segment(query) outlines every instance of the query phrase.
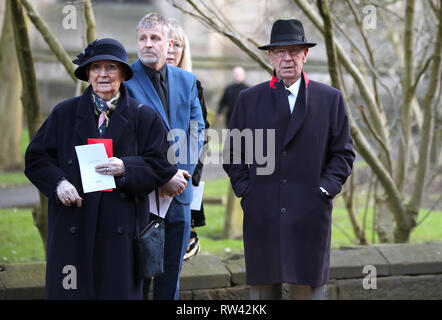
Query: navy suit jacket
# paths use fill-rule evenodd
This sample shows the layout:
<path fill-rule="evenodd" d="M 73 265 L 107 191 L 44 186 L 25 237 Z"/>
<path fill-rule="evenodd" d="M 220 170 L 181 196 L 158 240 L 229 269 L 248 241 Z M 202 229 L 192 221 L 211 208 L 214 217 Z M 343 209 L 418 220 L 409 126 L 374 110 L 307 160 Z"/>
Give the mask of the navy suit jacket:
<path fill-rule="evenodd" d="M 160 99 L 151 81 L 146 73 L 140 60 L 138 60 L 131 65 L 134 73 L 133 77 L 125 83 L 129 91 L 129 95 L 139 102 L 152 107 L 160 114 L 169 131 L 169 138 L 175 137 L 172 140 L 175 153 L 178 161 L 176 164 L 178 168 L 188 171 L 192 175 L 198 161 L 199 156 L 203 143 L 204 123 L 196 85 L 196 79 L 195 75 L 182 69 L 167 64 L 168 80 L 169 104 L 169 120 L 167 117 Z M 190 204 L 193 197 L 192 184 L 190 179 L 185 190 L 181 195 L 174 198 L 183 204 Z"/>

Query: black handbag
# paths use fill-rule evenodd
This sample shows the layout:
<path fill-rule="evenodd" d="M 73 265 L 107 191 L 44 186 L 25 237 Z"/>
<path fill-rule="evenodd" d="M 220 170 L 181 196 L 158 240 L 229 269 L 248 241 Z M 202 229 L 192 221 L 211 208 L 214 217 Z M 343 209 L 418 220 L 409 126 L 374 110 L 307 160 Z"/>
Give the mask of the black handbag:
<path fill-rule="evenodd" d="M 151 219 L 148 225 L 140 232 L 139 229 L 138 215 L 137 214 L 136 231 L 137 236 L 135 240 L 135 256 L 136 274 L 139 279 L 145 279 L 161 275 L 164 271 L 164 253 L 165 231 L 165 224 L 163 219 L 156 215 L 151 214 Z M 159 207 L 158 190 L 155 191 L 158 211 Z"/>
<path fill-rule="evenodd" d="M 156 215 L 151 214 L 149 224 L 140 232 L 138 215 L 139 207 L 139 201 L 138 196 L 135 196 L 136 212 L 135 218 L 136 222 L 136 235 L 134 239 L 135 273 L 138 279 L 146 279 L 160 275 L 164 272 L 164 253 L 165 231 L 165 224 L 163 219 Z M 137 106 L 135 128 L 137 134 L 139 111 L 142 105 L 141 104 Z M 156 203 L 157 207 L 157 212 L 160 212 L 158 190 L 155 190 Z M 136 138 L 135 147 L 135 154 L 138 155 L 138 146 Z"/>

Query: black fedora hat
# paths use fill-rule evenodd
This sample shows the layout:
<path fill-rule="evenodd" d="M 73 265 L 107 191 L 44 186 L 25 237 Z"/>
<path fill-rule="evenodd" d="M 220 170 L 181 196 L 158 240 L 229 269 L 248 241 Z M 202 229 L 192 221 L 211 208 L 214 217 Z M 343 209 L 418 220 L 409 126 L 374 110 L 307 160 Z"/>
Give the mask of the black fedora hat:
<path fill-rule="evenodd" d="M 110 38 L 103 38 L 92 42 L 85 48 L 84 53 L 79 54 L 76 60 L 73 61 L 73 63 L 78 65 L 77 69 L 74 72 L 75 76 L 79 79 L 84 81 L 88 81 L 88 76 L 86 71 L 89 64 L 96 61 L 105 60 L 110 60 L 120 62 L 125 71 L 125 80 L 129 80 L 132 76 L 133 72 L 128 62 L 127 54 L 125 49 L 122 44 L 118 41 L 114 39 Z"/>
<path fill-rule="evenodd" d="M 309 43 L 306 38 L 304 34 L 304 29 L 302 24 L 299 20 L 295 19 L 291 19 L 289 20 L 279 20 L 275 21 L 272 27 L 270 40 L 270 44 L 263 46 L 258 47 L 258 49 L 265 50 L 269 49 L 271 47 L 293 45 L 305 45 L 309 47 L 312 47 L 316 45 L 316 43 Z"/>

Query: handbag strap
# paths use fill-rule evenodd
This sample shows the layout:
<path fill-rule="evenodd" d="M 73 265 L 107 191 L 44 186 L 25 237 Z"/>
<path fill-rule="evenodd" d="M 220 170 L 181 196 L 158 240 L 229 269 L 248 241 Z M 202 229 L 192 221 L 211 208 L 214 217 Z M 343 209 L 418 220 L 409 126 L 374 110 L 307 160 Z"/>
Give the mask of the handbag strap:
<path fill-rule="evenodd" d="M 138 153 L 138 129 L 139 113 L 143 104 L 138 104 L 136 108 L 135 125 L 135 154 L 137 157 Z M 138 195 L 135 194 L 135 206 L 136 206 L 135 210 L 136 230 L 136 238 L 139 238 L 140 230 L 138 217 L 139 205 L 139 200 Z M 158 215 L 160 211 L 160 210 L 158 189 L 155 189 L 155 197 L 157 209 Z"/>

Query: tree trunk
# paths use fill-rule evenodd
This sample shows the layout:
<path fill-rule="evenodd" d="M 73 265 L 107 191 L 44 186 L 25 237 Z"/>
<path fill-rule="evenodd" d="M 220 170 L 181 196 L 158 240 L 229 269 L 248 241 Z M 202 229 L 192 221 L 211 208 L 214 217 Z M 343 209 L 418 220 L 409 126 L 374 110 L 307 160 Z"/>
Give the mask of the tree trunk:
<path fill-rule="evenodd" d="M 34 135 L 41 124 L 40 109 L 40 100 L 37 86 L 37 82 L 29 39 L 28 28 L 23 12 L 22 1 L 8 0 L 8 3 L 11 7 L 11 16 L 13 23 L 14 38 L 16 51 L 21 74 L 23 88 L 22 95 L 22 101 L 27 120 L 27 124 L 30 140 Z M 41 235 L 46 249 L 47 237 L 47 198 L 40 193 L 40 207 L 33 211 L 34 221 Z"/>
<path fill-rule="evenodd" d="M 394 235 L 395 227 L 394 218 L 392 213 L 388 204 L 387 196 L 383 192 L 382 195 L 375 195 L 376 217 L 374 225 L 380 243 L 394 243 Z"/>
<path fill-rule="evenodd" d="M 354 170 L 350 177 L 350 181 L 344 187 L 343 193 L 342 193 L 347 211 L 349 215 L 350 221 L 352 225 L 355 236 L 359 245 L 368 245 L 368 242 L 366 238 L 365 231 L 360 224 L 359 219 L 354 203 L 354 181 L 355 173 Z"/>
<path fill-rule="evenodd" d="M 13 41 L 13 34 L 10 9 L 9 3 L 2 3 L 4 11 L 3 27 L 1 31 L 0 46 L 0 77 L 2 81 L 0 88 L 0 137 L 0 170 L 12 170 L 21 168 L 23 164 L 23 158 L 20 151 L 20 147 L 22 131 L 22 114 L 23 112 L 20 100 L 21 83 L 17 59 L 15 49 L 11 44 Z"/>
<path fill-rule="evenodd" d="M 229 239 L 239 238 L 243 235 L 243 231 L 242 227 L 243 223 L 243 213 L 240 204 L 240 199 L 237 198 L 234 193 L 232 187 L 230 187 L 228 197 L 225 216 L 225 223 L 224 236 Z"/>

